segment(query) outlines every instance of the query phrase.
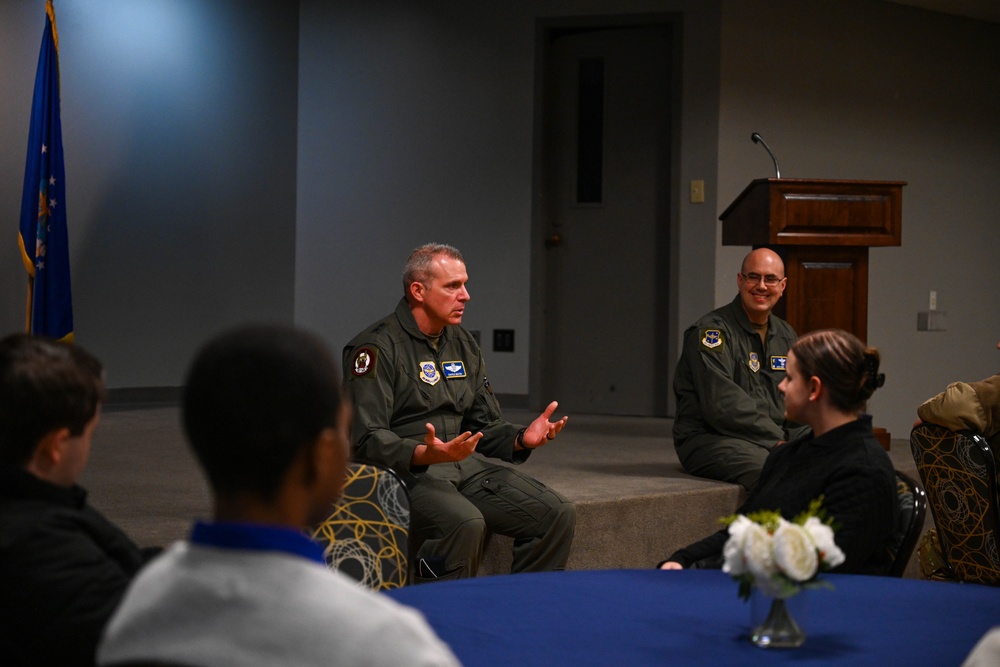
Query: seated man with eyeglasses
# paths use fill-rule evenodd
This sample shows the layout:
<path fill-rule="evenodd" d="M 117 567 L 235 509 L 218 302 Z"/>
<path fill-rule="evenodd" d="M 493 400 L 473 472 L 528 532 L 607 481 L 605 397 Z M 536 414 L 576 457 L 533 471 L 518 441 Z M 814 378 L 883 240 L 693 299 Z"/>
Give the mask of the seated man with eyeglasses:
<path fill-rule="evenodd" d="M 771 313 L 783 293 L 787 282 L 782 259 L 773 251 L 762 247 L 747 254 L 737 275 L 738 294 L 732 302 L 705 315 L 685 331 L 682 352 L 674 378 L 677 411 L 673 429 L 674 444 L 683 467 L 689 474 L 740 484 L 749 490 L 756 481 L 767 455 L 774 446 L 799 435 L 805 427 L 785 421 L 784 399 L 777 387 L 784 378 L 788 351 L 798 336 L 789 324 Z"/>

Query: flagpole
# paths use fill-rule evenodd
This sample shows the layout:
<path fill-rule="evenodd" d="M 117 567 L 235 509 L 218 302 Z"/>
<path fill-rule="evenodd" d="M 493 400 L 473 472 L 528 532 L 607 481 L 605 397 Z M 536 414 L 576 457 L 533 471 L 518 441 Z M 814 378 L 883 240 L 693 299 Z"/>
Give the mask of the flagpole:
<path fill-rule="evenodd" d="M 26 313 L 25 332 L 30 334 L 31 332 L 33 296 L 33 285 L 34 279 L 30 275 L 28 278 L 26 306 Z"/>
<path fill-rule="evenodd" d="M 46 0 L 46 12 L 52 24 L 52 34 L 56 52 L 58 53 L 58 35 L 56 27 L 56 20 L 54 6 L 52 0 Z"/>
<path fill-rule="evenodd" d="M 43 33 L 35 80 L 18 238 L 19 248 L 29 277 L 26 307 L 26 329 L 32 334 L 42 334 L 60 340 L 73 341 L 73 326 L 64 164 L 60 115 L 60 79 L 56 20 L 53 0 L 46 0 L 45 29 Z"/>
<path fill-rule="evenodd" d="M 26 265 L 29 269 L 27 288 L 26 304 L 25 325 L 25 333 L 32 333 L 32 317 L 34 286 L 33 268 L 32 263 L 26 261 Z M 46 12 L 52 24 L 52 32 L 56 51 L 58 54 L 58 38 L 56 30 L 56 23 L 54 6 L 52 0 L 46 0 Z M 21 237 L 19 236 L 19 244 L 21 247 L 22 255 L 27 261 L 27 258 Z"/>

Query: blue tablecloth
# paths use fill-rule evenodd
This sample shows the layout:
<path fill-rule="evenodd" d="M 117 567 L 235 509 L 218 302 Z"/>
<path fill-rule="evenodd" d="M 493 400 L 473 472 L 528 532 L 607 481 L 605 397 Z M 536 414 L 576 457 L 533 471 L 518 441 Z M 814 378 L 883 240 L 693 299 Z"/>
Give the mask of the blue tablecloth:
<path fill-rule="evenodd" d="M 498 576 L 413 586 L 386 593 L 400 602 L 418 608 L 465 665 L 746 665 L 750 664 L 956 666 L 960 664 L 976 642 L 991 626 L 1000 625 L 1000 589 L 984 586 L 853 575 L 825 575 L 835 590 L 811 590 L 806 593 L 805 644 L 797 649 L 761 649 L 749 642 L 750 606 L 737 597 L 737 584 L 721 571 L 596 570 Z"/>

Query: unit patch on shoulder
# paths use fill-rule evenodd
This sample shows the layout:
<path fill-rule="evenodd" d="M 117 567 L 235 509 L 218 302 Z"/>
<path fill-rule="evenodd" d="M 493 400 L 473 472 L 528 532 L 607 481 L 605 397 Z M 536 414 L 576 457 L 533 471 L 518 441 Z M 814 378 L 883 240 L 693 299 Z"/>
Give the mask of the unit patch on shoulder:
<path fill-rule="evenodd" d="M 702 336 L 700 342 L 702 346 L 709 349 L 713 349 L 722 347 L 724 342 L 721 330 L 717 329 L 706 329 L 702 331 Z"/>
<path fill-rule="evenodd" d="M 356 351 L 352 364 L 352 371 L 353 375 L 359 377 L 368 375 L 376 366 L 377 354 L 374 349 L 367 347 L 362 347 Z"/>
<path fill-rule="evenodd" d="M 419 374 L 421 380 L 430 385 L 435 385 L 440 381 L 441 377 L 433 361 L 424 361 L 419 363 Z"/>
<path fill-rule="evenodd" d="M 442 362 L 442 368 L 445 379 L 460 378 L 466 377 L 466 370 L 463 361 L 459 360 L 454 361 L 448 361 Z"/>
<path fill-rule="evenodd" d="M 748 365 L 751 370 L 755 373 L 759 371 L 761 366 L 759 358 L 757 352 L 751 352 L 749 356 Z"/>
<path fill-rule="evenodd" d="M 770 366 L 771 370 L 780 371 L 786 371 L 787 367 L 787 356 L 774 355 L 770 357 Z"/>

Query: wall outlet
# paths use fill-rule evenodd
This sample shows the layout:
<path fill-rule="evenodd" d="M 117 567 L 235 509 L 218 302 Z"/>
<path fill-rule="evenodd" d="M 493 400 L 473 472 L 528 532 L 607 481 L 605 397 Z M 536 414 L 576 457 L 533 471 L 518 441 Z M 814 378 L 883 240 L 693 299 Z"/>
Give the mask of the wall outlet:
<path fill-rule="evenodd" d="M 918 331 L 946 331 L 945 311 L 935 311 L 918 312 Z"/>
<path fill-rule="evenodd" d="M 493 351 L 498 352 L 514 352 L 514 330 L 510 329 L 493 329 Z"/>

